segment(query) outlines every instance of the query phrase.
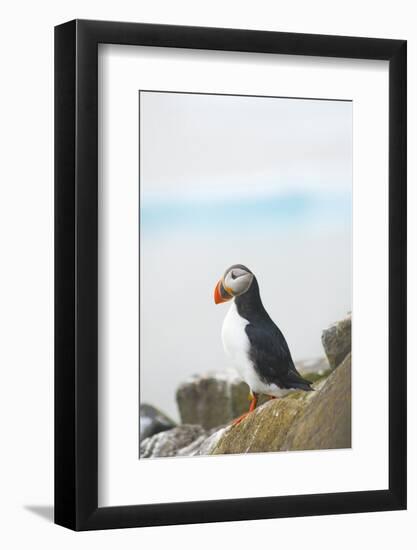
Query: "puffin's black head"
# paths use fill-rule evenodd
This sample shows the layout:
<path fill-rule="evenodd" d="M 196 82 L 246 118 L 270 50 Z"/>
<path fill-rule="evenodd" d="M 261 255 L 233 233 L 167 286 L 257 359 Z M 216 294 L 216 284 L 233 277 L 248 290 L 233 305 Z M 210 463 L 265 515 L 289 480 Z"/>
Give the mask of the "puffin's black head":
<path fill-rule="evenodd" d="M 246 267 L 240 264 L 236 264 L 228 268 L 221 279 L 220 279 L 215 288 L 214 295 L 214 300 L 216 304 L 222 303 L 230 300 L 233 298 L 241 295 L 248 291 L 254 278 L 253 273 Z"/>

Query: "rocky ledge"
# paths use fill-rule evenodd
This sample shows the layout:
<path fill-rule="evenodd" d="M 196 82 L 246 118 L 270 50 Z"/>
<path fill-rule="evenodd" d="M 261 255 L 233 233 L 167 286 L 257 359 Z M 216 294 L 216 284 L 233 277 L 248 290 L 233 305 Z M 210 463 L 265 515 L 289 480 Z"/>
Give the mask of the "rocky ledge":
<path fill-rule="evenodd" d="M 349 316 L 323 332 L 322 340 L 328 361 L 320 360 L 296 365 L 306 377 L 314 381 L 314 392 L 295 392 L 285 398 L 265 401 L 239 425 L 232 426 L 230 421 L 248 408 L 248 387 L 232 372 L 221 373 L 195 377 L 181 385 L 176 395 L 181 416 L 182 425 L 156 433 L 142 441 L 140 448 L 140 458 L 152 458 L 168 456 L 186 456 L 251 453 L 256 452 L 346 448 L 351 447 L 351 320 Z"/>
<path fill-rule="evenodd" d="M 284 451 L 341 448 L 349 448 L 351 443 L 351 360 L 350 354 L 325 382 L 319 382 L 311 393 L 273 400 L 263 405 L 238 425 L 228 428 L 210 450 L 210 454 L 234 454 L 273 451 Z"/>

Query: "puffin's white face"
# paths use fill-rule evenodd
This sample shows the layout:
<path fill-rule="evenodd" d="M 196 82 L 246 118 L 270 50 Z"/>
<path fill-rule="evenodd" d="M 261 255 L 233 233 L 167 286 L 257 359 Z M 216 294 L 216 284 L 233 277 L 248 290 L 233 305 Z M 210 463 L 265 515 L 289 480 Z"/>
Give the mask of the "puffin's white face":
<path fill-rule="evenodd" d="M 227 269 L 225 273 L 215 287 L 214 300 L 216 304 L 222 303 L 228 301 L 237 296 L 239 296 L 247 292 L 251 285 L 254 276 L 249 269 L 242 265 L 234 265 Z"/>

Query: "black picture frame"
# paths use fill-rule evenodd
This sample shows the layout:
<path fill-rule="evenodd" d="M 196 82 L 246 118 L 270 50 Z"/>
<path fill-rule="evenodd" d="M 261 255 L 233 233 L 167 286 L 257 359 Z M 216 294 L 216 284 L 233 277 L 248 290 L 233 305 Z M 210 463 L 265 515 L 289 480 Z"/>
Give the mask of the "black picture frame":
<path fill-rule="evenodd" d="M 85 530 L 332 514 L 406 509 L 406 41 L 214 28 L 206 28 L 98 21 L 74 20 L 55 27 L 55 523 L 76 530 Z M 389 488 L 384 490 L 239 499 L 112 507 L 98 507 L 98 352 L 97 348 L 98 324 L 98 107 L 98 45 L 103 43 L 345 58 L 384 60 L 389 61 Z"/>

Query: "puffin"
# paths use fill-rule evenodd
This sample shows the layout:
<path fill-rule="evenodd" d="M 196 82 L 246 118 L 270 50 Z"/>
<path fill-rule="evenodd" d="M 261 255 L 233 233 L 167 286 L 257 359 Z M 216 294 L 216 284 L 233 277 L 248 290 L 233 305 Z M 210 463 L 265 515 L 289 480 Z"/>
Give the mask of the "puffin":
<path fill-rule="evenodd" d="M 215 304 L 232 301 L 223 323 L 221 332 L 224 350 L 231 360 L 239 374 L 249 387 L 251 403 L 248 412 L 236 419 L 233 424 L 238 424 L 254 411 L 257 405 L 259 394 L 263 394 L 273 399 L 285 396 L 289 393 L 297 390 L 312 391 L 312 383 L 301 376 L 294 365 L 288 345 L 281 331 L 271 318 L 264 307 L 261 299 L 258 281 L 252 271 L 239 263 L 228 268 L 215 286 L 214 297 Z"/>

